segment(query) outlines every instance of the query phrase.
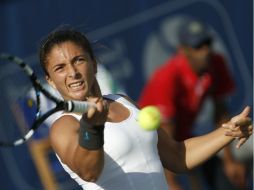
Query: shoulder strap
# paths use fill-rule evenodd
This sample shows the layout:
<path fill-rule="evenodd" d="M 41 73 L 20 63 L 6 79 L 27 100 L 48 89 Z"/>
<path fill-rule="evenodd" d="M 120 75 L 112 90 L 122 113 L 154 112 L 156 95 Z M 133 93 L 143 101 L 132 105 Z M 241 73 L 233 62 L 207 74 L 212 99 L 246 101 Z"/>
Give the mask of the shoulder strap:
<path fill-rule="evenodd" d="M 104 96 L 103 97 L 107 99 L 108 99 L 121 103 L 126 106 L 135 107 L 137 106 L 132 102 L 125 98 L 127 97 L 125 95 L 117 94 L 109 94 Z"/>

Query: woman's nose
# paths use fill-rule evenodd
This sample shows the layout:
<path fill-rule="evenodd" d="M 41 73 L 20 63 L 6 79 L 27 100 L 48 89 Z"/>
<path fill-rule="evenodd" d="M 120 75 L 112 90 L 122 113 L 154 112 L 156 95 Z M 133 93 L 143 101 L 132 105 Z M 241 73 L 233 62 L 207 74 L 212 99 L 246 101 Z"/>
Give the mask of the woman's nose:
<path fill-rule="evenodd" d="M 76 76 L 78 72 L 74 65 L 72 65 L 70 64 L 68 68 L 68 75 L 71 77 L 76 77 Z"/>

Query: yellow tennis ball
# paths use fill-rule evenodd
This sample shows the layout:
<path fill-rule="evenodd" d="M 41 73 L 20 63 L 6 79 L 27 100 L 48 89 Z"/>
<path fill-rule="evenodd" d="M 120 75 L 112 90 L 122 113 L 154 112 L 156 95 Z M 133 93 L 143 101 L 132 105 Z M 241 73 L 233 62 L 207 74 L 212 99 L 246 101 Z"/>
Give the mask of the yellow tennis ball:
<path fill-rule="evenodd" d="M 138 122 L 141 128 L 142 128 L 149 131 L 154 130 L 156 130 L 160 125 L 161 120 L 161 116 L 160 112 L 158 108 L 154 106 L 147 106 L 140 110 L 139 114 L 138 115 Z"/>

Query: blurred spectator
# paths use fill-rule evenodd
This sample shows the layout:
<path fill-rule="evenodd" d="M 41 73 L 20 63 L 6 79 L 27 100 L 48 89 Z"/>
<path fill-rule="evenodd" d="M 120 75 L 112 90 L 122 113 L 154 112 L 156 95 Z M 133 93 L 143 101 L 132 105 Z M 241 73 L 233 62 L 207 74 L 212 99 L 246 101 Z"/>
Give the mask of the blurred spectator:
<path fill-rule="evenodd" d="M 186 19 L 179 28 L 179 48 L 175 55 L 155 71 L 145 86 L 139 100 L 139 105 L 142 107 L 150 105 L 154 105 L 159 107 L 163 116 L 163 121 L 161 126 L 166 130 L 169 135 L 173 136 L 176 140 L 181 141 L 194 136 L 206 133 L 214 127 L 210 126 L 219 126 L 228 116 L 226 101 L 234 91 L 234 81 L 227 67 L 224 57 L 216 52 L 212 49 L 212 44 L 214 40 L 207 25 L 198 20 L 190 19 Z M 229 146 L 224 151 L 221 161 L 216 156 L 202 166 L 202 169 L 195 170 L 187 174 L 189 181 L 189 188 L 197 190 L 206 188 L 215 190 L 220 189 L 242 189 L 246 187 L 246 178 L 245 174 L 246 168 L 241 162 L 235 160 L 232 155 Z M 167 179 L 171 190 L 177 190 L 186 189 L 176 178 L 174 174 L 166 170 Z M 217 169 L 222 162 L 224 171 L 221 175 L 220 183 L 227 184 L 220 188 L 217 184 L 216 179 Z M 202 179 L 204 175 L 206 180 Z M 202 170 L 203 174 L 199 174 Z"/>

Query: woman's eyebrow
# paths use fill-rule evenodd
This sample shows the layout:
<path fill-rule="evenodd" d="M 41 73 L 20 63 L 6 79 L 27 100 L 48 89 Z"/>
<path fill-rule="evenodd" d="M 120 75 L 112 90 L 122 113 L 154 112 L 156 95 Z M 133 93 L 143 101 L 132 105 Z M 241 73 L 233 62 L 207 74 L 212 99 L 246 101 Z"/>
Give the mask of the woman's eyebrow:
<path fill-rule="evenodd" d="M 89 57 L 89 55 L 85 54 L 80 54 L 82 55 L 78 55 L 72 58 L 71 62 L 73 63 L 77 61 L 79 58 L 83 58 L 88 59 Z"/>
<path fill-rule="evenodd" d="M 57 67 L 65 65 L 65 63 L 59 63 L 57 64 L 56 64 L 52 67 L 53 69 Z"/>

